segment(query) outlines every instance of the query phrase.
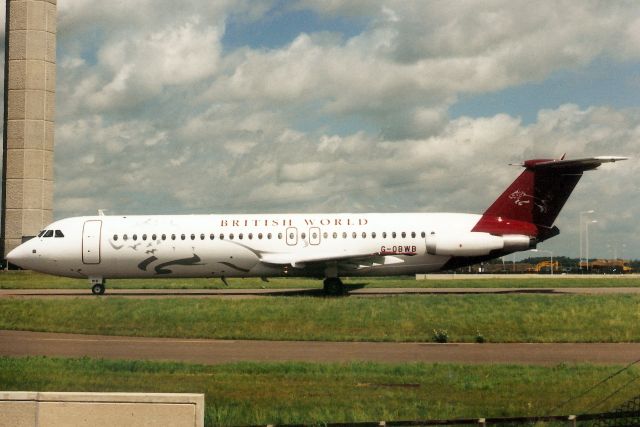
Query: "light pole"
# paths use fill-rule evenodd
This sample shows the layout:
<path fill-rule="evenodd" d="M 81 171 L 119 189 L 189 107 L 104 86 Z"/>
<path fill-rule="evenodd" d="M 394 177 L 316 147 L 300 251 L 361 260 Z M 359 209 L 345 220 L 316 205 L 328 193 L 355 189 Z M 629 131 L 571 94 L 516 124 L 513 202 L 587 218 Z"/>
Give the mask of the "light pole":
<path fill-rule="evenodd" d="M 579 224 L 580 246 L 580 251 L 579 249 L 580 254 L 579 265 L 581 270 L 582 270 L 582 266 L 581 265 L 583 258 L 583 237 L 582 233 L 583 215 L 587 214 L 591 214 L 595 212 L 594 210 L 588 210 L 586 211 L 581 211 L 579 215 Z"/>
<path fill-rule="evenodd" d="M 539 249 L 532 249 L 529 251 L 534 252 L 546 252 L 550 254 L 550 274 L 552 275 L 554 274 L 553 261 L 553 253 L 551 250 Z"/>
<path fill-rule="evenodd" d="M 598 221 L 596 220 L 586 221 L 585 231 L 586 253 L 586 262 L 587 272 L 589 272 L 589 232 L 588 234 L 589 228 L 589 224 L 592 223 L 597 223 Z"/>

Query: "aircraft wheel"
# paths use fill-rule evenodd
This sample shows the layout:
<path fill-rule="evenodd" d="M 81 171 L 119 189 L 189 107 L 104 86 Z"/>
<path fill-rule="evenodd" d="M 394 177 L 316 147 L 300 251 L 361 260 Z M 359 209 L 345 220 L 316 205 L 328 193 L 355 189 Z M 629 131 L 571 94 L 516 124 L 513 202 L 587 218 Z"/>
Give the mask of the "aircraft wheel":
<path fill-rule="evenodd" d="M 92 293 L 95 295 L 100 295 L 104 294 L 105 290 L 105 285 L 100 283 L 99 283 L 92 285 Z"/>
<path fill-rule="evenodd" d="M 342 295 L 346 293 L 345 286 L 339 278 L 328 278 L 324 280 L 324 291 L 326 295 L 336 296 Z"/>

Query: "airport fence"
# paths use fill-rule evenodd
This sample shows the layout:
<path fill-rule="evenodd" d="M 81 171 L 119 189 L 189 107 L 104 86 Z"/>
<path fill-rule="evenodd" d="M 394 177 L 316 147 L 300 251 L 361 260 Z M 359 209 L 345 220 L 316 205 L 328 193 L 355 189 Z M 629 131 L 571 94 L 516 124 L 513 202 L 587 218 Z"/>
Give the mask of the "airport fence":
<path fill-rule="evenodd" d="M 631 404 L 611 412 L 576 415 L 567 415 L 524 417 L 504 417 L 482 418 L 452 419 L 409 420 L 338 423 L 294 424 L 281 425 L 277 424 L 245 426 L 243 427 L 307 427 L 312 426 L 335 427 L 405 427 L 428 426 L 496 426 L 504 427 L 511 426 L 557 426 L 612 427 L 640 427 L 640 397 L 638 397 L 635 406 Z"/>
<path fill-rule="evenodd" d="M 577 415 L 560 415 L 525 417 L 504 417 L 482 418 L 449 419 L 413 420 L 334 423 L 292 424 L 283 425 L 269 424 L 266 427 L 306 427 L 310 425 L 328 427 L 393 427 L 438 426 L 498 426 L 502 427 L 513 426 L 539 426 L 606 427 L 640 427 L 640 394 L 611 411 L 598 413 L 588 413 Z M 621 388 L 612 394 L 592 405 L 590 410 L 597 408 L 623 388 Z M 618 372 L 620 373 L 639 361 L 637 361 Z M 265 425 L 254 425 L 245 427 L 265 427 Z M 635 381 L 637 376 L 625 385 Z"/>

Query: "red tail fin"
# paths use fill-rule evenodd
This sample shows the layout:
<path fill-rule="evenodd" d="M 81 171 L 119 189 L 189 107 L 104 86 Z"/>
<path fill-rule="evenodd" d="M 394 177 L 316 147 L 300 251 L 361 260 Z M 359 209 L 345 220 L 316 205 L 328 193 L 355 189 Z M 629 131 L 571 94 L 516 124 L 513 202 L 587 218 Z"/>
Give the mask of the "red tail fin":
<path fill-rule="evenodd" d="M 538 237 L 540 241 L 560 233 L 553 225 L 556 218 L 581 177 L 584 171 L 594 169 L 606 162 L 612 162 L 626 159 L 622 157 L 595 157 L 586 159 L 568 160 L 550 160 L 546 159 L 530 160 L 523 163 L 525 170 L 487 210 L 473 230 L 487 232 L 495 234 L 525 234 Z"/>

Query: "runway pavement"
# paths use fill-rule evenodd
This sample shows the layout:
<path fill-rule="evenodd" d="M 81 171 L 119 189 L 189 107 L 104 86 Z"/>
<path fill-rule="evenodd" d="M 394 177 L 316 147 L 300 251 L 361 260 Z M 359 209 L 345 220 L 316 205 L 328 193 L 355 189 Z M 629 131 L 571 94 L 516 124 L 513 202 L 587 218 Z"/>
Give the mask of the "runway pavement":
<path fill-rule="evenodd" d="M 394 363 L 408 362 L 490 364 L 496 363 L 550 365 L 570 363 L 625 364 L 640 360 L 640 343 L 572 344 L 451 344 L 415 343 L 330 342 L 219 340 L 125 337 L 32 332 L 0 330 L 0 356 L 28 356 L 39 355 L 69 357 L 87 356 L 97 358 L 149 360 L 168 360 L 209 364 L 217 364 L 241 361 L 276 362 L 283 361 L 328 362 L 368 361 Z"/>
<path fill-rule="evenodd" d="M 457 295 L 480 294 L 540 294 L 555 295 L 578 294 L 640 294 L 640 287 L 567 287 L 545 288 L 375 288 L 355 287 L 350 289 L 348 295 L 355 297 L 373 297 L 397 295 L 439 295 L 444 294 Z M 153 298 L 257 298 L 269 296 L 324 296 L 323 291 L 317 288 L 309 289 L 302 288 L 294 289 L 151 289 L 108 289 L 102 297 Z M 88 289 L 0 289 L 0 298 L 96 298 Z"/>

